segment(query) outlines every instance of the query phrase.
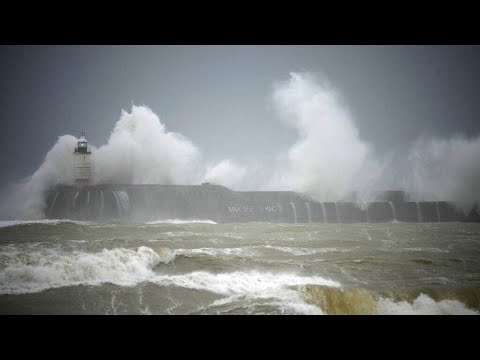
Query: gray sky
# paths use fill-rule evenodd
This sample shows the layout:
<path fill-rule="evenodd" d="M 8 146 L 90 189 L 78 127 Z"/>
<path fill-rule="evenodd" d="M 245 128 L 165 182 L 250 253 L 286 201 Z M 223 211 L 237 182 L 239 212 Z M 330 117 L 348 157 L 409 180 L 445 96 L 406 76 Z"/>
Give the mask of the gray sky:
<path fill-rule="evenodd" d="M 448 137 L 455 133 L 477 136 L 480 132 L 480 47 L 476 46 L 0 46 L 0 116 L 2 128 L 0 135 L 0 184 L 18 180 L 34 172 L 59 136 L 65 134 L 78 135 L 80 131 L 86 131 L 88 140 L 97 146 L 105 144 L 123 108 L 130 110 L 132 101 L 137 105 L 147 105 L 157 113 L 169 131 L 179 132 L 189 138 L 201 151 L 206 159 L 217 160 L 229 157 L 240 162 L 267 161 L 290 146 L 296 138 L 295 130 L 281 122 L 270 101 L 274 82 L 287 80 L 291 71 L 306 71 L 325 76 L 342 95 L 344 102 L 353 115 L 362 139 L 373 144 L 376 153 L 380 155 L 392 149 L 403 152 L 419 135 Z"/>

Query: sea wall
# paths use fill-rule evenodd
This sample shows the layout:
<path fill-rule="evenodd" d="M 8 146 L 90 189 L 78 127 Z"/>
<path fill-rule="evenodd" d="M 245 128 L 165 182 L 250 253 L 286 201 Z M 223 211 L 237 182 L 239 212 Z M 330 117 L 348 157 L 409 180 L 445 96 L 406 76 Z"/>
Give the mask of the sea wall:
<path fill-rule="evenodd" d="M 480 217 L 476 206 L 466 213 L 453 203 L 444 201 L 418 202 L 404 201 L 405 197 L 402 192 L 392 191 L 377 194 L 376 200 L 362 205 L 349 201 L 329 202 L 319 202 L 299 193 L 288 191 L 266 191 L 236 192 L 222 186 L 207 183 L 202 185 L 101 185 L 80 187 L 70 186 L 59 186 L 46 193 L 45 217 L 50 218 L 64 218 L 86 220 L 103 220 L 114 219 L 134 221 L 148 221 L 164 219 L 208 219 L 218 222 L 248 222 L 253 221 L 291 223 L 329 223 L 388 222 L 392 221 L 413 222 L 477 221 Z"/>

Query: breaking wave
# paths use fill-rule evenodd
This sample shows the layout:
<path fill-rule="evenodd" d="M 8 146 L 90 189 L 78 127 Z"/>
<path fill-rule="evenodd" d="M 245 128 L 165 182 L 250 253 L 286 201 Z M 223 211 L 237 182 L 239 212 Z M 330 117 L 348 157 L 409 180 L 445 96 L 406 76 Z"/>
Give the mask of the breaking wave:
<path fill-rule="evenodd" d="M 379 293 L 363 288 L 354 288 L 348 289 L 311 285 L 307 285 L 300 288 L 300 292 L 306 301 L 319 307 L 325 314 L 342 315 L 363 315 L 367 314 L 398 315 L 408 314 L 413 315 L 471 315 L 480 314 L 478 310 L 480 306 L 478 290 L 462 291 L 447 291 L 440 293 L 433 291 L 429 294 L 403 291 Z"/>
<path fill-rule="evenodd" d="M 169 263 L 175 258 L 174 252 L 170 248 L 157 249 L 157 252 L 145 246 L 141 246 L 137 250 L 118 248 L 109 250 L 105 249 L 99 253 L 90 253 L 76 252 L 69 254 L 61 254 L 50 250 L 27 253 L 19 251 L 8 252 L 0 254 L 0 294 L 12 294 L 33 293 L 43 291 L 52 288 L 81 285 L 98 285 L 104 283 L 110 283 L 122 286 L 132 286 L 143 281 L 147 281 L 156 275 L 152 270 L 160 263 Z"/>
<path fill-rule="evenodd" d="M 390 315 L 449 315 L 478 315 L 478 312 L 467 308 L 464 304 L 457 300 L 446 300 L 436 301 L 424 294 L 420 294 L 413 302 L 402 301 L 398 302 L 388 299 L 381 298 L 378 302 L 377 307 L 377 311 L 379 314 Z"/>
<path fill-rule="evenodd" d="M 330 287 L 339 287 L 341 283 L 318 276 L 304 276 L 288 273 L 273 273 L 254 271 L 244 272 L 240 271 L 216 274 L 203 271 L 196 271 L 190 273 L 179 275 L 160 275 L 155 278 L 154 282 L 163 286 L 176 286 L 191 289 L 206 291 L 226 296 L 227 297 L 210 304 L 213 306 L 237 301 L 241 298 L 246 299 L 269 299 L 270 304 L 277 306 L 283 313 L 298 314 L 322 314 L 322 311 L 316 306 L 306 303 L 297 292 L 292 287 L 309 284 L 320 285 Z"/>

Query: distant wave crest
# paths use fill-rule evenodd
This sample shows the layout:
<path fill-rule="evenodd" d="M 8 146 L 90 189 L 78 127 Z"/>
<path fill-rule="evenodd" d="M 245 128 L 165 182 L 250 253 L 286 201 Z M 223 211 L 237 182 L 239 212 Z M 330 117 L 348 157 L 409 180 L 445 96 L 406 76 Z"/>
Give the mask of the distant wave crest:
<path fill-rule="evenodd" d="M 217 224 L 217 223 L 211 220 L 191 220 L 171 219 L 168 219 L 164 220 L 160 220 L 148 222 L 146 224 L 150 225 L 163 224 L 198 224 L 196 223 L 203 224 Z"/>
<path fill-rule="evenodd" d="M 71 223 L 81 225 L 86 225 L 91 224 L 90 222 L 70 220 L 71 219 L 44 219 L 42 220 L 0 220 L 0 228 L 5 227 L 7 227 L 23 225 L 40 224 L 45 225 L 57 225 L 63 223 Z"/>

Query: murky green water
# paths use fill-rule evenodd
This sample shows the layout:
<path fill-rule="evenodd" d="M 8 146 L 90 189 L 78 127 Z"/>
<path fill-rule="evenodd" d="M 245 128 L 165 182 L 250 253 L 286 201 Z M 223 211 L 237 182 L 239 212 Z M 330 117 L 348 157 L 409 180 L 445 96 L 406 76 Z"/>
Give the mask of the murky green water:
<path fill-rule="evenodd" d="M 110 223 L 106 224 L 46 220 L 36 223 L 2 222 L 0 226 L 0 314 L 378 314 L 477 314 L 480 310 L 480 224 L 450 223 L 314 224 L 283 224 L 257 223 L 227 224 L 170 222 L 151 224 Z"/>

